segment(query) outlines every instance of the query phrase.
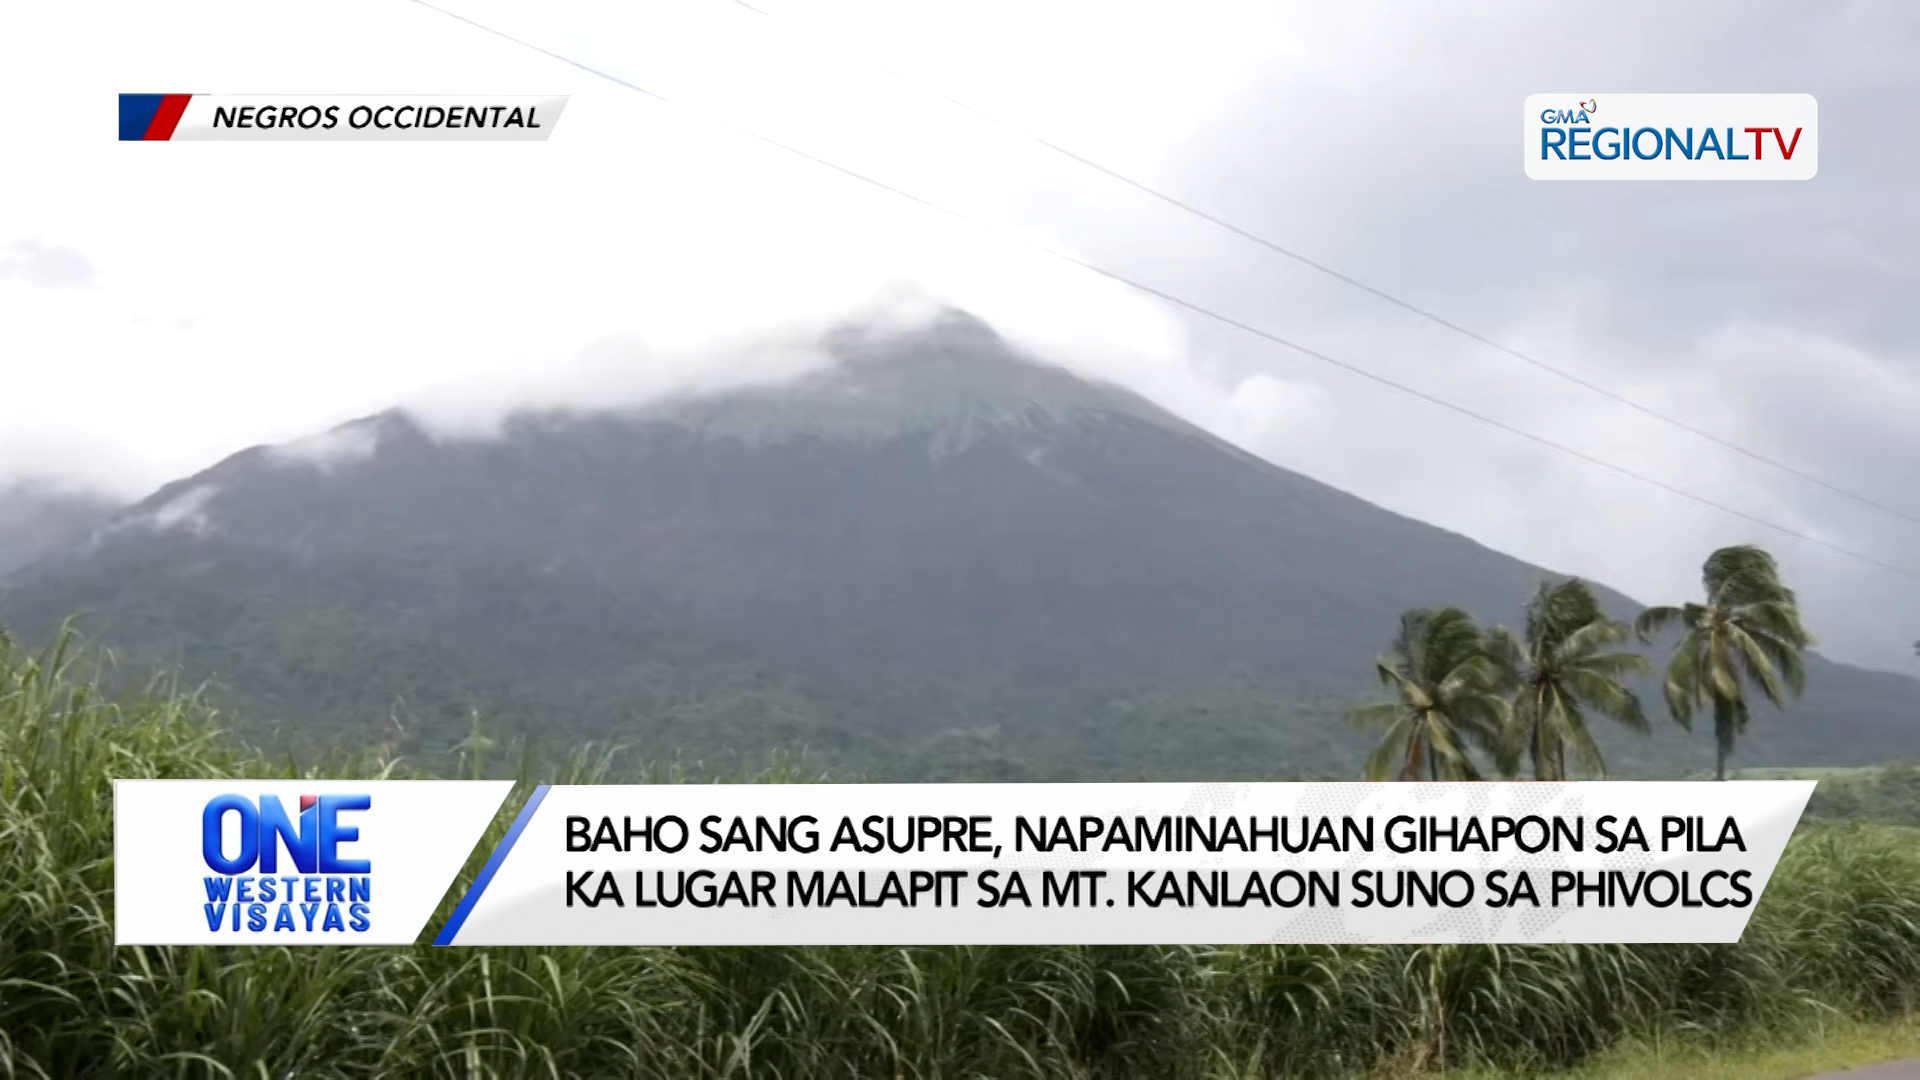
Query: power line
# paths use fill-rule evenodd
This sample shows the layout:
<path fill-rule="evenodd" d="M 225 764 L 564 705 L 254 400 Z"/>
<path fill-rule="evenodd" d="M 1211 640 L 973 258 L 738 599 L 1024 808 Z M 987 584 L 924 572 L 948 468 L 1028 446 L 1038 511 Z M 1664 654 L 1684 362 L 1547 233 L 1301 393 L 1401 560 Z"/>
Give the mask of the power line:
<path fill-rule="evenodd" d="M 1848 499 L 1918 526 L 1919 516 L 1825 480 L 1816 474 L 1740 445 L 1512 347 L 1300 253 L 1136 179 L 863 56 L 860 61 L 910 87 L 1001 128 L 1124 185 L 1252 243 L 1581 388 L 1720 447 Z M 793 24 L 797 22 L 743 0 L 732 2 L 769 20 Z"/>
<path fill-rule="evenodd" d="M 1458 414 L 1745 521 L 1910 578 L 1920 579 L 1920 573 L 1832 543 L 1696 494 L 1481 413 L 1254 326 L 1105 268 L 1059 251 L 1005 229 L 982 222 L 927 199 L 758 132 L 654 90 L 639 85 L 424 0 L 408 1 L 622 87 L 688 112 L 697 117 L 969 225 L 992 232 L 1027 247 L 1160 300 Z"/>

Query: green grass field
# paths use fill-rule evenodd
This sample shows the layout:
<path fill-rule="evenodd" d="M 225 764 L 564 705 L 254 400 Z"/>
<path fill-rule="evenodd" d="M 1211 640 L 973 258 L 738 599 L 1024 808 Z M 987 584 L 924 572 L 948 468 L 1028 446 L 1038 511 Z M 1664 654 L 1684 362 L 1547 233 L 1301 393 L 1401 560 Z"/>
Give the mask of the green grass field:
<path fill-rule="evenodd" d="M 407 765 L 366 754 L 306 765 L 262 756 L 227 739 L 195 698 L 165 689 L 110 701 L 96 690 L 83 657 L 0 655 L 0 975 L 0 1076 L 437 1077 L 1363 1077 L 1479 1065 L 1507 1076 L 1579 1068 L 1578 1076 L 1662 1076 L 1648 1069 L 1726 1061 L 1789 1061 L 1758 1042 L 1830 1031 L 1829 1050 L 1867 1053 L 1871 1033 L 1920 1007 L 1920 831 L 1888 825 L 1828 825 L 1803 829 L 1791 845 L 1739 945 L 1146 947 L 318 949 L 113 947 L 112 777 L 415 776 Z M 585 752 L 552 766 L 517 758 L 522 795 L 534 778 L 587 783 L 606 774 L 607 759 Z M 501 775 L 478 738 L 460 754 L 464 775 Z M 521 800 L 513 798 L 478 851 L 490 849 Z"/>

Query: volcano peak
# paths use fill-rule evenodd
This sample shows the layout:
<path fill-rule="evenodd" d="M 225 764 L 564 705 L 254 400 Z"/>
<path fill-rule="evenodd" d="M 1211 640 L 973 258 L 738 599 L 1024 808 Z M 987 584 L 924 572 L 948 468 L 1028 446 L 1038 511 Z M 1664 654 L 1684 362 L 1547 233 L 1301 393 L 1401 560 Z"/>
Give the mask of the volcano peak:
<path fill-rule="evenodd" d="M 666 402 L 649 411 L 650 418 L 752 442 L 783 441 L 800 436 L 869 441 L 926 433 L 951 448 L 993 431 L 1029 431 L 1042 428 L 1128 421 L 1184 430 L 1189 426 L 1135 394 L 1027 356 L 982 318 L 956 307 L 938 305 L 904 314 L 897 309 L 833 326 L 818 341 L 832 363 L 794 381 Z"/>
<path fill-rule="evenodd" d="M 825 333 L 821 345 L 839 363 L 849 366 L 908 363 L 925 366 L 1039 364 L 1024 357 L 985 320 L 963 309 L 942 305 L 907 321 L 895 316 L 846 321 Z"/>

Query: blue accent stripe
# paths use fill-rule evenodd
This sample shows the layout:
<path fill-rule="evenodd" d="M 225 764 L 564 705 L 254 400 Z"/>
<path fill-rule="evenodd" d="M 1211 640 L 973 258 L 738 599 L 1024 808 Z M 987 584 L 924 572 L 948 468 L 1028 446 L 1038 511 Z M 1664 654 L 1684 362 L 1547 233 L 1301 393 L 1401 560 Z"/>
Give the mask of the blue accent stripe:
<path fill-rule="evenodd" d="M 543 784 L 538 786 L 522 809 L 507 834 L 497 846 L 482 870 L 434 941 L 434 946 L 447 946 L 451 944 L 473 908 L 544 799 L 551 785 Z"/>
<path fill-rule="evenodd" d="M 164 96 L 160 94 L 119 94 L 119 141 L 141 141 L 158 110 Z"/>

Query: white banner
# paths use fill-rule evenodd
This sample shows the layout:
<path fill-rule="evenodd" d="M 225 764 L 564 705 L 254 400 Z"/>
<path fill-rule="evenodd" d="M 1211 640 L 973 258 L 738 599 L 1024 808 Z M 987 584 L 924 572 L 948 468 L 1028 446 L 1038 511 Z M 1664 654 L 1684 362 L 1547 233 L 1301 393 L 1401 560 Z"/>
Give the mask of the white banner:
<path fill-rule="evenodd" d="M 415 942 L 514 785 L 509 782 L 163 780 L 115 780 L 115 941 L 117 945 L 255 944 L 285 945 L 408 944 Z"/>
<path fill-rule="evenodd" d="M 553 786 L 537 789 L 436 941 L 455 945 L 1098 944 L 1244 944 L 1274 942 L 1737 942 L 1815 785 L 1798 781 L 1709 783 L 1443 783 Z"/>
<path fill-rule="evenodd" d="M 1805 180 L 1815 177 L 1818 167 L 1817 101 L 1808 94 L 1560 94 L 1534 94 L 1525 100 L 1523 119 L 1523 157 L 1528 177 L 1545 180 Z"/>
<path fill-rule="evenodd" d="M 567 96 L 422 96 L 123 94 L 120 102 L 122 141 L 542 141 L 549 138 L 568 100 Z"/>

